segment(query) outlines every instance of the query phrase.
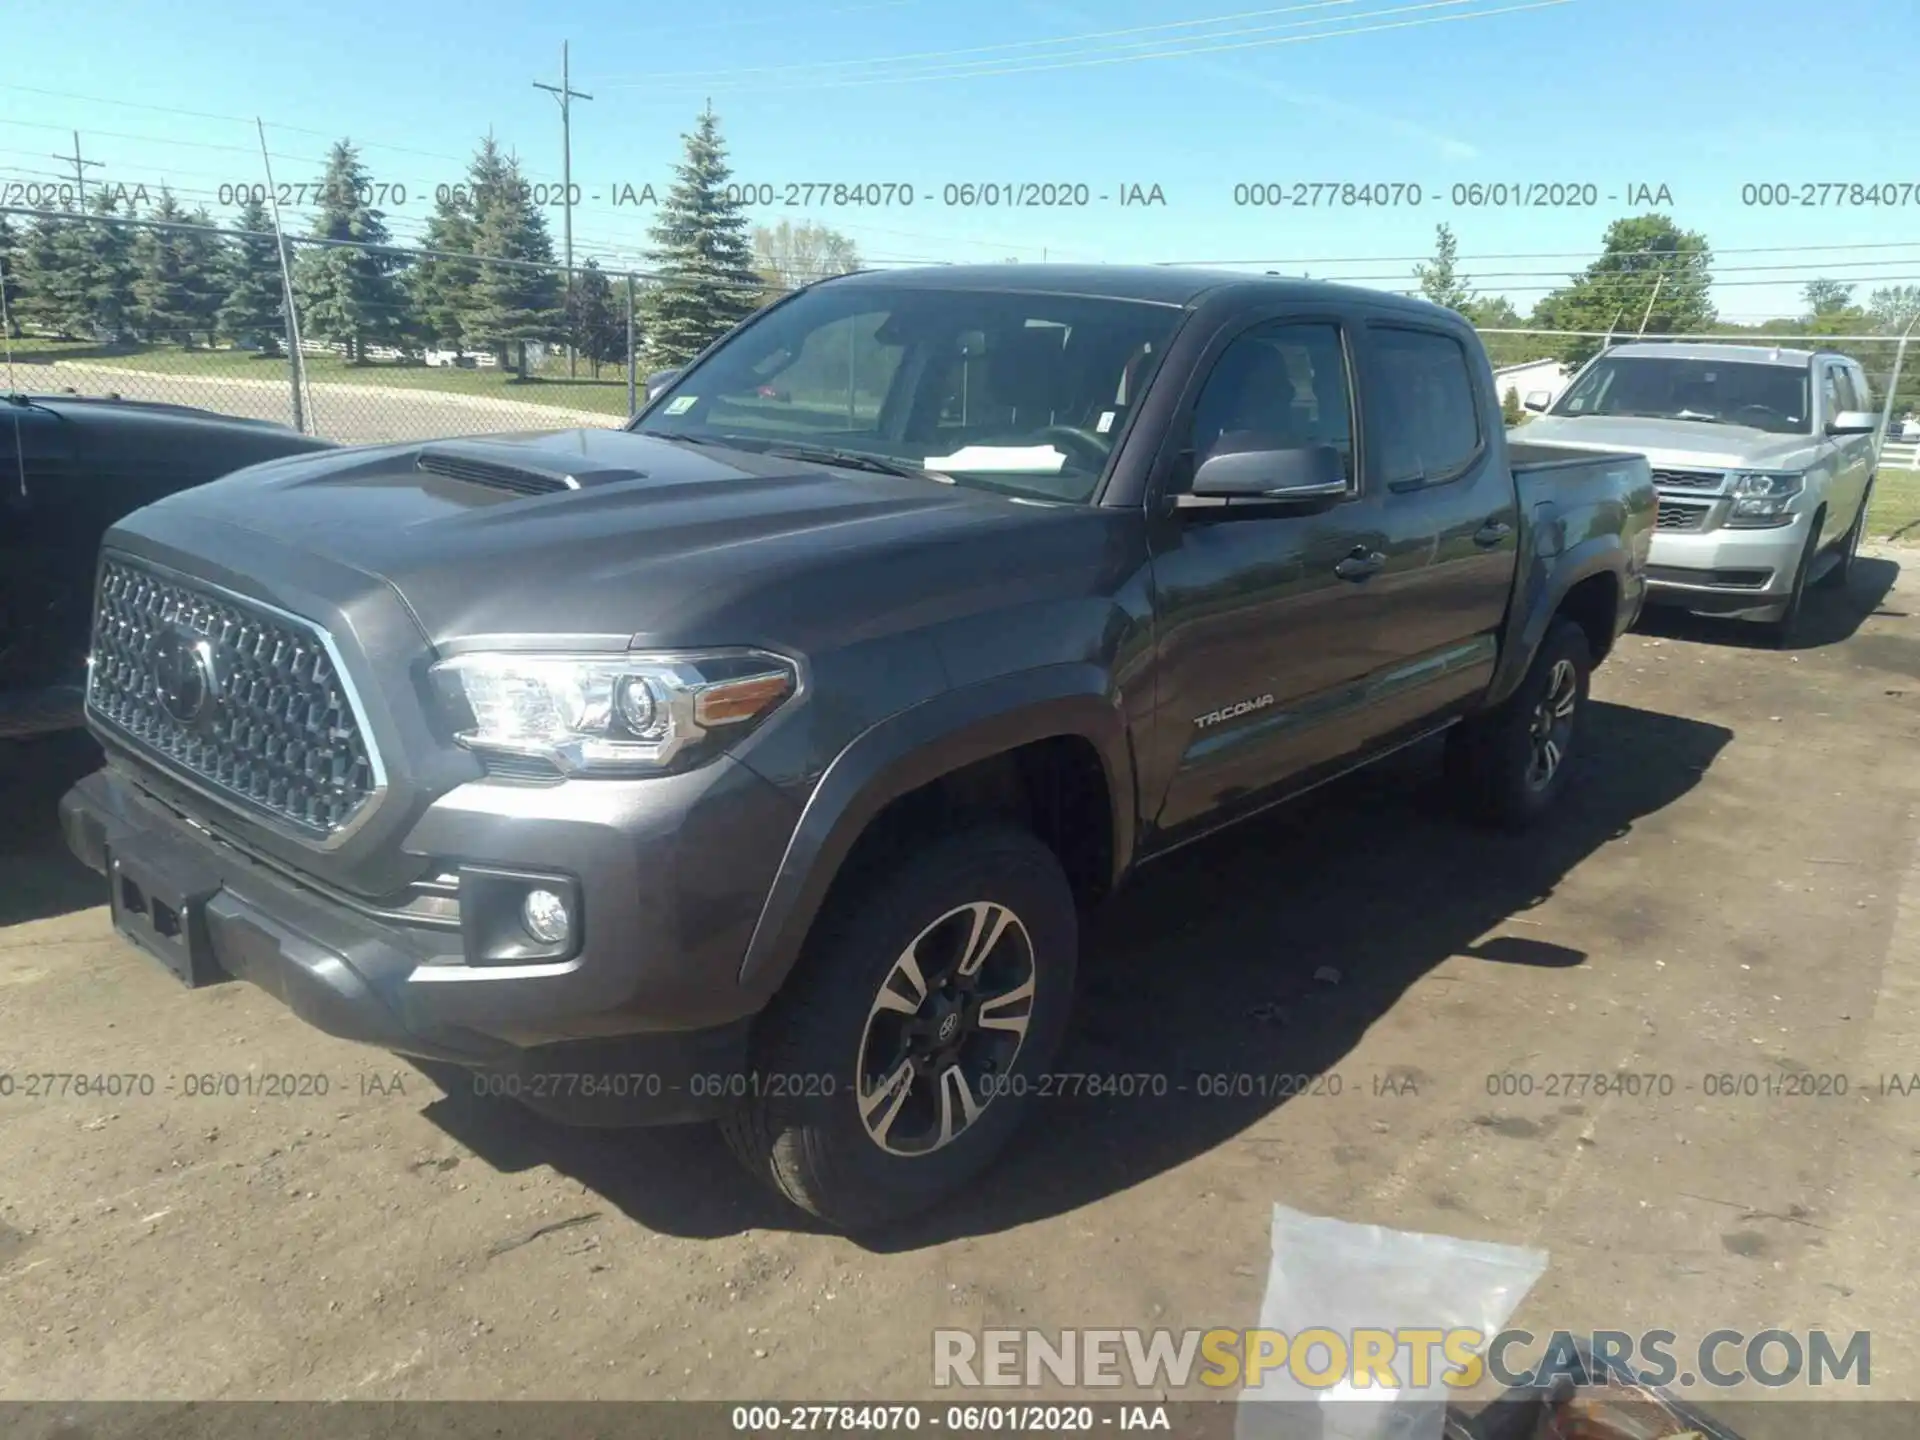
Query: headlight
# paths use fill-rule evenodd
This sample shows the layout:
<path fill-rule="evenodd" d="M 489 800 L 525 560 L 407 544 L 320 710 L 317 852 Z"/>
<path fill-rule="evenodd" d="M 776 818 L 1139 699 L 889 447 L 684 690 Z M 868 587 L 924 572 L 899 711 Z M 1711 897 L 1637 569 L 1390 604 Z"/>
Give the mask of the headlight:
<path fill-rule="evenodd" d="M 1727 522 L 1730 526 L 1756 528 L 1785 525 L 1793 519 L 1792 502 L 1804 489 L 1804 476 L 1800 474 L 1750 472 L 1734 474 L 1729 492 L 1735 499 Z"/>
<path fill-rule="evenodd" d="M 696 761 L 745 733 L 798 692 L 800 675 L 792 660 L 761 651 L 735 650 L 694 653 L 591 655 L 477 652 L 436 663 L 430 673 L 452 719 L 455 741 L 471 750 L 543 758 L 568 774 L 645 774 Z"/>

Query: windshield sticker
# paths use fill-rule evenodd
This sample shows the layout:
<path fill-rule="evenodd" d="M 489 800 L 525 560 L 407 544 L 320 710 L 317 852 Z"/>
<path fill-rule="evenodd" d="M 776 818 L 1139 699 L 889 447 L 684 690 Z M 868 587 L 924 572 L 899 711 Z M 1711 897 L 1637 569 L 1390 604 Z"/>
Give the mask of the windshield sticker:
<path fill-rule="evenodd" d="M 1104 435 L 1110 430 L 1115 419 L 1115 412 L 1109 410 L 1101 413 L 1096 424 L 1096 432 Z"/>
<path fill-rule="evenodd" d="M 676 416 L 684 413 L 691 409 L 698 401 L 698 396 L 684 395 L 673 398 L 665 408 L 663 414 L 670 416 Z"/>
<path fill-rule="evenodd" d="M 1053 474 L 1063 471 L 1067 456 L 1049 445 L 1029 446 L 1001 446 L 978 445 L 964 447 L 951 455 L 926 457 L 922 464 L 927 469 L 962 472 Z"/>

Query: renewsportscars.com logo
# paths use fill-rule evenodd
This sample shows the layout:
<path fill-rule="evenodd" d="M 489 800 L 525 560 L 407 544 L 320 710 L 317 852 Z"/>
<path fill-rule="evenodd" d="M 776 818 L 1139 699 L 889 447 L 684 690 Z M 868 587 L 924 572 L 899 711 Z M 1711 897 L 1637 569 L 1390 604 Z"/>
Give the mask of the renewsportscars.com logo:
<path fill-rule="evenodd" d="M 1292 1335 L 1269 1329 L 1152 1330 L 1102 1329 L 1047 1331 L 1007 1329 L 933 1331 L 933 1382 L 936 1388 L 1038 1387 L 1044 1385 L 1157 1389 L 1258 1387 L 1264 1377 L 1283 1375 L 1305 1389 L 1393 1392 L 1436 1386 L 1466 1390 L 1489 1378 L 1503 1387 L 1541 1387 L 1563 1376 L 1583 1385 L 1610 1373 L 1630 1372 L 1648 1385 L 1723 1388 L 1754 1384 L 1768 1389 L 1846 1384 L 1865 1389 L 1871 1381 L 1870 1332 L 1714 1330 L 1687 1348 L 1673 1330 L 1554 1332 L 1544 1339 L 1517 1328 L 1493 1334 L 1462 1328 L 1304 1329 Z"/>

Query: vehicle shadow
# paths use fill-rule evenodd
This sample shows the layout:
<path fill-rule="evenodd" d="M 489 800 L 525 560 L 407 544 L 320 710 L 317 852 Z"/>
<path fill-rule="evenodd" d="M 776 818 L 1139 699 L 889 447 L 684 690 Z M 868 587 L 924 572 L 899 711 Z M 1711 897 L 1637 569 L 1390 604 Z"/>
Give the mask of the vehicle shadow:
<path fill-rule="evenodd" d="M 1851 638 L 1865 620 L 1880 612 L 1900 573 L 1900 564 L 1892 558 L 1859 554 L 1852 573 L 1845 588 L 1808 588 L 1801 619 L 1791 644 L 1785 648 L 1792 653 L 1840 644 Z M 1635 629 L 1645 634 L 1685 641 L 1748 649 L 1772 649 L 1764 628 L 1747 621 L 1699 615 L 1663 606 L 1648 606 Z"/>
<path fill-rule="evenodd" d="M 1584 757 L 1556 816 L 1525 836 L 1475 831 L 1453 817 L 1437 787 L 1437 745 L 1429 744 L 1146 867 L 1082 937 L 1083 999 L 1056 1074 L 1139 1076 L 1159 1094 L 1033 1096 L 1022 1132 L 985 1178 L 950 1203 L 860 1243 L 888 1253 L 986 1234 L 1076 1209 L 1133 1186 L 1232 1139 L 1287 1102 L 1276 1093 L 1217 1098 L 1199 1076 L 1329 1073 L 1422 975 L 1456 955 L 1500 965 L 1579 966 L 1584 952 L 1519 937 L 1482 938 L 1543 900 L 1584 858 L 1690 791 L 1733 735 L 1725 727 L 1597 701 L 1590 707 Z M 577 1133 L 541 1121 L 509 1102 L 473 1098 L 470 1087 L 429 1109 L 429 1116 L 490 1163 L 509 1170 L 550 1163 L 650 1229 L 686 1236 L 718 1236 L 749 1227 L 787 1230 L 815 1228 L 738 1171 L 712 1129 Z"/>
<path fill-rule="evenodd" d="M 98 745 L 83 729 L 20 740 L 0 741 L 0 857 L 0 928 L 107 903 L 106 882 L 70 855 L 59 830 L 57 803 L 67 788 L 103 763 Z"/>

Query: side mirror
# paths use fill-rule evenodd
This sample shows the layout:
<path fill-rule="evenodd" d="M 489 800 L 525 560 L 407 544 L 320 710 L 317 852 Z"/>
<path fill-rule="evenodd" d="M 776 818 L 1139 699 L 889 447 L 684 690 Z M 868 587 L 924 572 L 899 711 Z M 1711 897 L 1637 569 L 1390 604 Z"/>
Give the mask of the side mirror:
<path fill-rule="evenodd" d="M 1551 393 L 1545 390 L 1535 390 L 1528 393 L 1522 402 L 1523 409 L 1536 413 L 1545 413 L 1550 406 L 1552 398 Z"/>
<path fill-rule="evenodd" d="M 646 397 L 649 401 L 654 398 L 677 379 L 680 373 L 680 368 L 671 368 L 652 373 L 646 378 L 645 387 Z"/>
<path fill-rule="evenodd" d="M 1826 429 L 1829 435 L 1871 434 L 1878 429 L 1878 417 L 1870 412 L 1862 411 L 1840 411 L 1829 420 Z"/>
<path fill-rule="evenodd" d="M 1254 448 L 1250 445 L 1213 453 L 1196 470 L 1190 492 L 1177 498 L 1182 506 L 1225 504 L 1232 501 L 1299 502 L 1338 499 L 1349 493 L 1344 460 L 1338 448 L 1325 445 L 1277 448 Z"/>

